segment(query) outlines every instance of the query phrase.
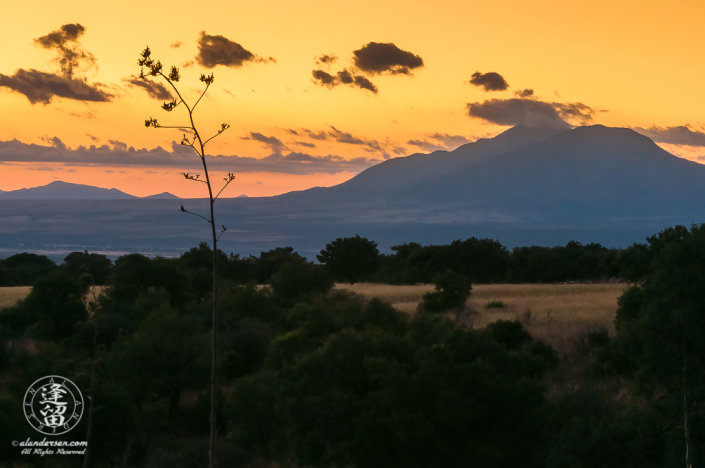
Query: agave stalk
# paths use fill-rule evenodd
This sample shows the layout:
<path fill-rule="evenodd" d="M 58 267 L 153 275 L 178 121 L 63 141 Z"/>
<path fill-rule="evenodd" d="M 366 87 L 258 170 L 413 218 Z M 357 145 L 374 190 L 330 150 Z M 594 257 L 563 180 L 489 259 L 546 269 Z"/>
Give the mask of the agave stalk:
<path fill-rule="evenodd" d="M 145 127 L 187 129 L 194 135 L 190 138 L 184 134 L 181 145 L 190 146 L 201 160 L 203 168 L 205 179 L 201 179 L 199 174 L 181 173 L 186 179 L 206 184 L 209 197 L 209 216 L 205 216 L 189 211 L 182 205 L 178 210 L 198 217 L 210 224 L 213 250 L 212 266 L 213 274 L 212 311 L 211 376 L 210 383 L 211 397 L 210 420 L 209 466 L 213 468 L 217 466 L 216 450 L 217 446 L 217 397 L 218 377 L 217 373 L 218 363 L 218 296 L 217 243 L 220 237 L 227 229 L 223 224 L 221 232 L 217 233 L 214 211 L 214 205 L 221 193 L 236 177 L 231 173 L 224 179 L 225 183 L 221 189 L 215 196 L 207 166 L 206 153 L 206 145 L 230 127 L 227 123 L 223 123 L 218 131 L 209 138 L 205 139 L 198 130 L 194 121 L 194 111 L 214 81 L 213 74 L 207 75 L 201 74 L 200 81 L 204 83 L 205 87 L 199 97 L 193 105 L 189 105 L 183 98 L 175 83 L 180 80 L 179 71 L 174 65 L 167 76 L 160 61 L 152 59 L 150 50 L 147 46 L 142 53 L 138 63 L 142 68 L 140 78 L 144 79 L 148 76 L 161 77 L 169 84 L 176 94 L 177 98 L 162 104 L 162 108 L 169 113 L 182 104 L 188 114 L 189 124 L 176 126 L 161 126 L 156 119 L 150 118 L 145 120 Z"/>

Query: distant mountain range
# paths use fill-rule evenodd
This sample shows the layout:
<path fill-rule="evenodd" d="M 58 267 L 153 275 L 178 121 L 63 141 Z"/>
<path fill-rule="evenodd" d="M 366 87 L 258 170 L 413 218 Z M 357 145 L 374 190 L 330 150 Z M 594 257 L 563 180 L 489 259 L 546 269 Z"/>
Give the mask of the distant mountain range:
<path fill-rule="evenodd" d="M 705 166 L 676 157 L 662 149 L 647 137 L 625 128 L 613 128 L 598 125 L 567 130 L 548 130 L 517 126 L 495 137 L 464 145 L 451 152 L 439 151 L 426 155 L 417 155 L 389 160 L 368 169 L 346 182 L 330 188 L 317 188 L 280 196 L 300 201 L 325 200 L 329 203 L 370 203 L 383 207 L 416 211 L 453 210 L 459 215 L 472 213 L 477 217 L 490 219 L 543 220 L 550 222 L 566 219 L 612 219 L 616 217 L 658 217 L 702 211 L 705 194 Z"/>
<path fill-rule="evenodd" d="M 564 244 L 569 241 L 598 242 L 608 246 L 626 246 L 676 224 L 705 221 L 705 166 L 666 153 L 648 138 L 628 129 L 595 126 L 563 130 L 514 127 L 491 139 L 482 139 L 449 152 L 439 151 L 388 160 L 366 170 L 342 184 L 327 188 L 316 188 L 272 197 L 219 199 L 215 220 L 229 229 L 218 243 L 224 251 L 247 254 L 290 245 L 311 259 L 332 239 L 358 235 L 377 241 L 383 251 L 404 242 L 445 243 L 474 236 L 493 238 L 508 246 Z M 52 251 L 58 256 L 76 250 L 119 252 L 151 251 L 167 255 L 185 251 L 208 239 L 209 232 L 202 220 L 179 211 L 180 204 L 190 211 L 205 214 L 209 209 L 207 200 L 141 200 L 119 191 L 55 182 L 44 187 L 0 193 L 0 200 L 16 199 L 14 203 L 0 203 L 0 256 L 19 251 Z M 156 198 L 172 198 L 171 194 L 159 194 Z"/>
<path fill-rule="evenodd" d="M 109 189 L 100 188 L 87 185 L 69 183 L 61 181 L 54 181 L 48 185 L 12 191 L 4 191 L 0 190 L 0 200 L 116 200 L 137 199 L 141 198 L 148 199 L 179 199 L 175 195 L 165 192 L 145 197 L 137 197 L 123 192 L 115 188 Z"/>

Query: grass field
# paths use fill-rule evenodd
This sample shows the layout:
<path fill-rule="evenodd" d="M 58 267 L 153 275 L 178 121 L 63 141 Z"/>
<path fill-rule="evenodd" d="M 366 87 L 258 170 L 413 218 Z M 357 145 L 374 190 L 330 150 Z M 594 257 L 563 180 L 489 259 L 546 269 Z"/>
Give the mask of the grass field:
<path fill-rule="evenodd" d="M 551 285 L 529 284 L 502 284 L 498 285 L 474 285 L 471 296 L 466 305 L 471 314 L 467 319 L 469 324 L 476 328 L 480 328 L 496 320 L 520 320 L 535 338 L 543 340 L 552 345 L 563 355 L 572 354 L 580 344 L 580 340 L 590 331 L 604 326 L 613 335 L 617 300 L 625 288 L 626 284 L 567 284 Z M 425 293 L 434 290 L 433 285 L 397 286 L 380 284 L 338 284 L 335 288 L 352 290 L 367 297 L 376 297 L 389 302 L 402 311 L 414 314 L 418 304 Z M 499 308 L 485 308 L 490 301 L 500 301 L 506 306 Z"/>
<path fill-rule="evenodd" d="M 26 286 L 21 286 L 19 287 L 0 287 L 0 309 L 10 306 L 14 305 L 19 299 L 22 299 L 28 295 L 32 287 Z"/>
<path fill-rule="evenodd" d="M 626 284 L 562 284 L 558 285 L 522 284 L 502 284 L 498 285 L 475 285 L 466 306 L 470 314 L 463 317 L 467 324 L 478 329 L 496 320 L 520 320 L 535 338 L 544 340 L 564 355 L 572 354 L 589 331 L 602 327 L 614 333 L 613 321 L 617 307 L 617 300 L 625 288 Z M 434 290 L 433 285 L 397 286 L 381 284 L 360 283 L 355 285 L 339 284 L 335 288 L 350 290 L 371 298 L 376 297 L 391 303 L 401 311 L 413 314 L 425 293 Z M 0 309 L 11 305 L 28 294 L 31 287 L 0 287 Z M 490 301 L 501 301 L 506 307 L 485 308 Z"/>

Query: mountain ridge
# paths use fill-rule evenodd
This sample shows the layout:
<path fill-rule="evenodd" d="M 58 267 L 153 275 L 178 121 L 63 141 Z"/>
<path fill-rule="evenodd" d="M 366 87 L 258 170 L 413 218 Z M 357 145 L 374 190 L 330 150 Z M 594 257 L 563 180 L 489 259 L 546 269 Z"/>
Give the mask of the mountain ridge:
<path fill-rule="evenodd" d="M 180 198 L 168 192 L 164 192 L 144 197 L 138 197 L 121 191 L 115 188 L 108 189 L 82 184 L 76 184 L 57 180 L 46 185 L 9 191 L 4 191 L 0 190 L 0 200 L 117 200 L 140 199 L 178 199 Z"/>

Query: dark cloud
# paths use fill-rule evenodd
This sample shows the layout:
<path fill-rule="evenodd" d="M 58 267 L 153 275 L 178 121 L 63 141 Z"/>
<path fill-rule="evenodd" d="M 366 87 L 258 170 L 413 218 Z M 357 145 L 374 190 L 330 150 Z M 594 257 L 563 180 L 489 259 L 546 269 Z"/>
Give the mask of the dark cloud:
<path fill-rule="evenodd" d="M 362 137 L 356 136 L 349 132 L 344 132 L 331 125 L 329 131 L 320 131 L 316 132 L 309 129 L 286 129 L 287 133 L 297 136 L 304 136 L 319 141 L 333 141 L 346 144 L 362 146 L 364 151 L 372 153 L 376 153 L 387 159 L 389 155 L 388 151 L 398 154 L 406 154 L 406 150 L 400 147 L 397 143 L 387 140 L 381 143 L 376 140 L 366 139 Z M 297 141 L 296 144 L 302 144 L 302 142 Z M 302 146 L 309 146 L 307 144 Z"/>
<path fill-rule="evenodd" d="M 0 87 L 5 87 L 22 94 L 33 104 L 40 103 L 45 105 L 51 102 L 54 96 L 81 101 L 104 102 L 110 101 L 113 95 L 100 89 L 100 83 L 89 84 L 86 79 L 76 76 L 78 72 L 95 66 L 95 57 L 81 48 L 78 39 L 85 33 L 85 28 L 81 24 L 64 24 L 60 29 L 35 39 L 35 44 L 43 48 L 56 51 L 57 55 L 54 60 L 60 66 L 60 72 L 56 74 L 43 72 L 33 69 L 19 69 L 11 76 L 0 74 Z"/>
<path fill-rule="evenodd" d="M 183 62 L 181 66 L 183 67 L 181 68 L 188 68 L 192 67 L 195 63 L 195 62 L 191 60 L 186 60 L 188 61 Z"/>
<path fill-rule="evenodd" d="M 35 44 L 43 48 L 57 51 L 57 56 L 54 60 L 60 65 L 62 77 L 72 78 L 75 70 L 95 65 L 95 57 L 90 53 L 83 50 L 78 43 L 78 38 L 84 34 L 85 28 L 76 22 L 75 24 L 65 24 L 59 29 L 39 38 L 35 39 Z"/>
<path fill-rule="evenodd" d="M 554 103 L 552 105 L 563 119 L 574 125 L 578 124 L 583 125 L 588 124 L 592 122 L 595 111 L 587 105 L 580 103 Z"/>
<path fill-rule="evenodd" d="M 419 147 L 427 151 L 446 150 L 452 150 L 464 144 L 470 143 L 470 140 L 465 137 L 458 135 L 453 135 L 438 133 L 425 134 L 427 139 L 421 140 L 409 140 L 406 144 Z M 430 139 L 436 141 L 427 141 Z"/>
<path fill-rule="evenodd" d="M 335 76 L 333 76 L 326 72 L 322 70 L 313 70 L 312 73 L 314 80 L 317 80 L 317 84 L 331 88 L 338 84 Z"/>
<path fill-rule="evenodd" d="M 354 79 L 354 84 L 362 89 L 368 90 L 376 94 L 378 93 L 378 89 L 370 80 L 363 76 L 357 75 Z"/>
<path fill-rule="evenodd" d="M 514 95 L 520 98 L 530 98 L 535 95 L 534 94 L 534 89 L 530 89 L 526 88 L 528 89 L 519 90 L 514 92 Z"/>
<path fill-rule="evenodd" d="M 323 141 L 329 139 L 328 133 L 324 131 L 315 132 L 308 129 L 303 129 L 303 132 L 311 138 L 315 140 L 319 140 Z"/>
<path fill-rule="evenodd" d="M 332 88 L 342 84 L 354 86 L 371 91 L 376 95 L 378 92 L 378 88 L 369 80 L 365 77 L 360 75 L 354 76 L 345 68 L 334 76 L 322 70 L 313 70 L 312 73 L 315 83 L 321 86 Z"/>
<path fill-rule="evenodd" d="M 100 139 L 92 135 L 87 133 L 86 136 L 87 136 L 94 142 L 98 142 L 99 140 Z"/>
<path fill-rule="evenodd" d="M 551 103 L 530 99 L 510 98 L 512 99 L 495 99 L 487 100 L 481 103 L 468 103 L 467 107 L 469 116 L 479 118 L 495 124 L 508 126 L 521 125 L 532 127 L 563 128 L 571 128 L 571 121 L 582 125 L 591 122 L 594 110 L 582 103 Z"/>
<path fill-rule="evenodd" d="M 284 143 L 275 137 L 268 137 L 260 133 L 255 132 L 251 132 L 247 137 L 243 137 L 240 139 L 247 140 L 252 140 L 260 142 L 264 144 L 271 150 L 273 155 L 281 155 L 283 150 L 288 149 Z"/>
<path fill-rule="evenodd" d="M 293 142 L 297 145 L 298 145 L 310 148 L 314 148 L 317 146 L 313 143 L 298 141 Z"/>
<path fill-rule="evenodd" d="M 407 51 L 402 50 L 392 43 L 381 43 L 371 42 L 357 50 L 353 51 L 354 56 L 353 61 L 356 67 L 365 72 L 372 74 L 378 74 L 385 73 L 410 75 L 413 69 L 424 67 L 423 59 L 419 56 Z"/>
<path fill-rule="evenodd" d="M 640 127 L 632 127 L 633 130 L 652 139 L 653 141 L 663 143 L 680 145 L 699 146 L 705 147 L 705 132 L 693 130 L 687 125 L 685 126 L 662 127 L 654 126 L 648 128 Z"/>
<path fill-rule="evenodd" d="M 337 58 L 338 57 L 334 54 L 323 54 L 314 58 L 315 63 L 320 66 L 327 65 L 331 65 L 336 62 Z"/>
<path fill-rule="evenodd" d="M 0 73 L 0 87 L 5 87 L 22 94 L 33 104 L 40 103 L 49 104 L 54 96 L 81 101 L 104 102 L 109 102 L 113 95 L 97 88 L 96 84 L 88 84 L 85 80 L 60 76 L 31 69 L 30 70 L 18 69 L 11 77 Z"/>
<path fill-rule="evenodd" d="M 177 40 L 177 41 L 172 42 L 170 45 L 170 47 L 175 48 L 179 48 L 182 44 L 183 46 L 183 42 Z"/>
<path fill-rule="evenodd" d="M 277 62 L 273 57 L 264 58 L 260 57 L 247 50 L 237 43 L 220 35 L 209 35 L 202 31 L 198 43 L 198 54 L 195 59 L 199 64 L 207 68 L 213 68 L 218 65 L 237 68 L 242 66 L 248 62 Z"/>
<path fill-rule="evenodd" d="M 343 69 L 343 70 L 337 73 L 337 77 L 340 82 L 344 84 L 353 84 L 355 80 L 353 76 L 347 69 Z"/>
<path fill-rule="evenodd" d="M 68 149 L 59 138 L 47 138 L 53 146 L 43 146 L 32 144 L 25 144 L 16 140 L 0 142 L 0 162 L 30 162 L 59 163 L 70 166 L 139 167 L 147 168 L 164 167 L 177 168 L 183 170 L 202 170 L 202 164 L 191 148 L 172 142 L 170 152 L 160 148 L 148 150 L 129 147 L 116 141 L 112 147 L 108 145 L 87 147 L 81 146 L 76 149 Z M 286 155 L 275 154 L 262 158 L 217 155 L 208 157 L 210 170 L 218 171 L 243 172 L 270 172 L 294 174 L 308 174 L 319 173 L 334 174 L 342 172 L 359 172 L 375 164 L 380 163 L 380 159 L 360 157 L 352 159 L 345 159 L 336 155 L 316 156 L 295 152 Z"/>
<path fill-rule="evenodd" d="M 475 86 L 484 88 L 485 91 L 505 91 L 509 86 L 506 80 L 499 74 L 495 72 L 489 72 L 484 74 L 478 71 L 471 76 L 469 83 Z"/>
<path fill-rule="evenodd" d="M 333 126 L 331 126 L 332 131 L 328 133 L 334 140 L 340 143 L 350 144 L 357 145 L 362 145 L 366 144 L 366 141 L 360 138 L 354 136 L 350 133 L 346 132 L 342 132 Z"/>
<path fill-rule="evenodd" d="M 165 86 L 161 83 L 150 80 L 146 78 L 142 79 L 135 76 L 125 78 L 122 80 L 130 85 L 141 88 L 152 98 L 160 100 L 171 100 L 172 98 L 171 94 Z"/>

